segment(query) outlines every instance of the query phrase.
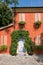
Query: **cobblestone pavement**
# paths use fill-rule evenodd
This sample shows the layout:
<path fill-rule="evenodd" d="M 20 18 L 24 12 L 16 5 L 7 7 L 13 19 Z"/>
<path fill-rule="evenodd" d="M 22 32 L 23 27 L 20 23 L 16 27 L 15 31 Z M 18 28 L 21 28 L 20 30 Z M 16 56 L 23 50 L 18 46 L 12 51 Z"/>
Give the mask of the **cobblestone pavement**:
<path fill-rule="evenodd" d="M 27 56 L 21 55 L 13 56 L 6 54 L 0 54 L 0 65 L 43 65 L 43 55 L 37 55 L 39 56 L 34 55 L 30 56 L 26 55 Z"/>

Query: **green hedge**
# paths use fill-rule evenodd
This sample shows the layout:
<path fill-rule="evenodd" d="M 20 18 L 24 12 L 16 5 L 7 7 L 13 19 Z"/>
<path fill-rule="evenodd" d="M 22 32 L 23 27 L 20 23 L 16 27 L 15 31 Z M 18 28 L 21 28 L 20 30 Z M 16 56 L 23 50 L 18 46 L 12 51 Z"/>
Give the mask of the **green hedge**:
<path fill-rule="evenodd" d="M 29 39 L 25 41 L 28 42 L 24 44 L 25 49 L 26 49 L 28 54 L 31 55 L 33 54 L 34 50 L 34 41 L 33 43 L 30 37 Z"/>
<path fill-rule="evenodd" d="M 17 48 L 18 44 L 14 42 L 11 44 L 10 50 L 10 54 L 13 55 L 17 55 Z"/>

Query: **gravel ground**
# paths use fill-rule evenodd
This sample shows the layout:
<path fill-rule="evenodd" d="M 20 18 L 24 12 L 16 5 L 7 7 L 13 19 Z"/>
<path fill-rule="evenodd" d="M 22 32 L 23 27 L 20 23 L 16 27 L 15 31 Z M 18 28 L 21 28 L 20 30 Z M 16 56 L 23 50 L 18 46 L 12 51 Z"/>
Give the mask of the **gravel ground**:
<path fill-rule="evenodd" d="M 31 56 L 27 55 L 26 56 L 22 55 L 12 56 L 7 54 L 0 54 L 0 65 L 43 65 L 43 55 L 36 55 L 38 56 L 34 55 Z"/>

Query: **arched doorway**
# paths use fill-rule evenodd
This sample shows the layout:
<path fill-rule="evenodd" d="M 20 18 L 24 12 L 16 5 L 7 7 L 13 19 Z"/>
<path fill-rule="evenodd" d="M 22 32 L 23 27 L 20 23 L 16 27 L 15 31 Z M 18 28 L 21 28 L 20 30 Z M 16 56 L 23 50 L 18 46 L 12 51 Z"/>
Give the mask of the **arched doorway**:
<path fill-rule="evenodd" d="M 25 40 L 24 39 L 20 39 L 18 42 L 17 54 L 18 53 L 19 54 L 23 53 L 22 54 L 26 52 L 25 48 L 24 47 Z"/>
<path fill-rule="evenodd" d="M 13 30 L 12 37 L 12 42 L 10 48 L 10 54 L 13 55 L 17 55 L 17 53 L 21 53 L 19 54 L 23 53 L 23 54 L 27 52 L 29 52 L 27 48 L 28 48 L 32 47 L 30 45 L 30 41 L 32 44 L 31 39 L 29 36 L 29 32 L 24 30 L 15 30 L 14 32 Z M 29 41 L 29 42 L 28 43 L 28 41 Z M 29 46 L 31 47 L 28 47 Z M 26 50 L 25 51 L 25 49 L 26 49 Z"/>

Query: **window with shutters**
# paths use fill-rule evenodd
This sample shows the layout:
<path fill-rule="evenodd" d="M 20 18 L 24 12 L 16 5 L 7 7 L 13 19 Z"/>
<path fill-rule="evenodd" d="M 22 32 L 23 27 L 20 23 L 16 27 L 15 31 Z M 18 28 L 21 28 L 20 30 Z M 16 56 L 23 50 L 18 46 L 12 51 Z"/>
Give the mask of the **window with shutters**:
<path fill-rule="evenodd" d="M 25 21 L 25 13 L 19 13 L 19 21 Z"/>
<path fill-rule="evenodd" d="M 2 35 L 1 38 L 1 45 L 7 45 L 7 35 Z"/>
<path fill-rule="evenodd" d="M 41 20 L 41 14 L 39 13 L 35 13 L 35 22 L 39 20 L 40 22 Z"/>
<path fill-rule="evenodd" d="M 38 36 L 36 36 L 35 41 L 35 45 L 40 45 L 41 44 L 41 40 L 40 35 Z"/>
<path fill-rule="evenodd" d="M 1 45 L 5 44 L 4 43 L 4 37 L 5 36 L 1 35 Z"/>

